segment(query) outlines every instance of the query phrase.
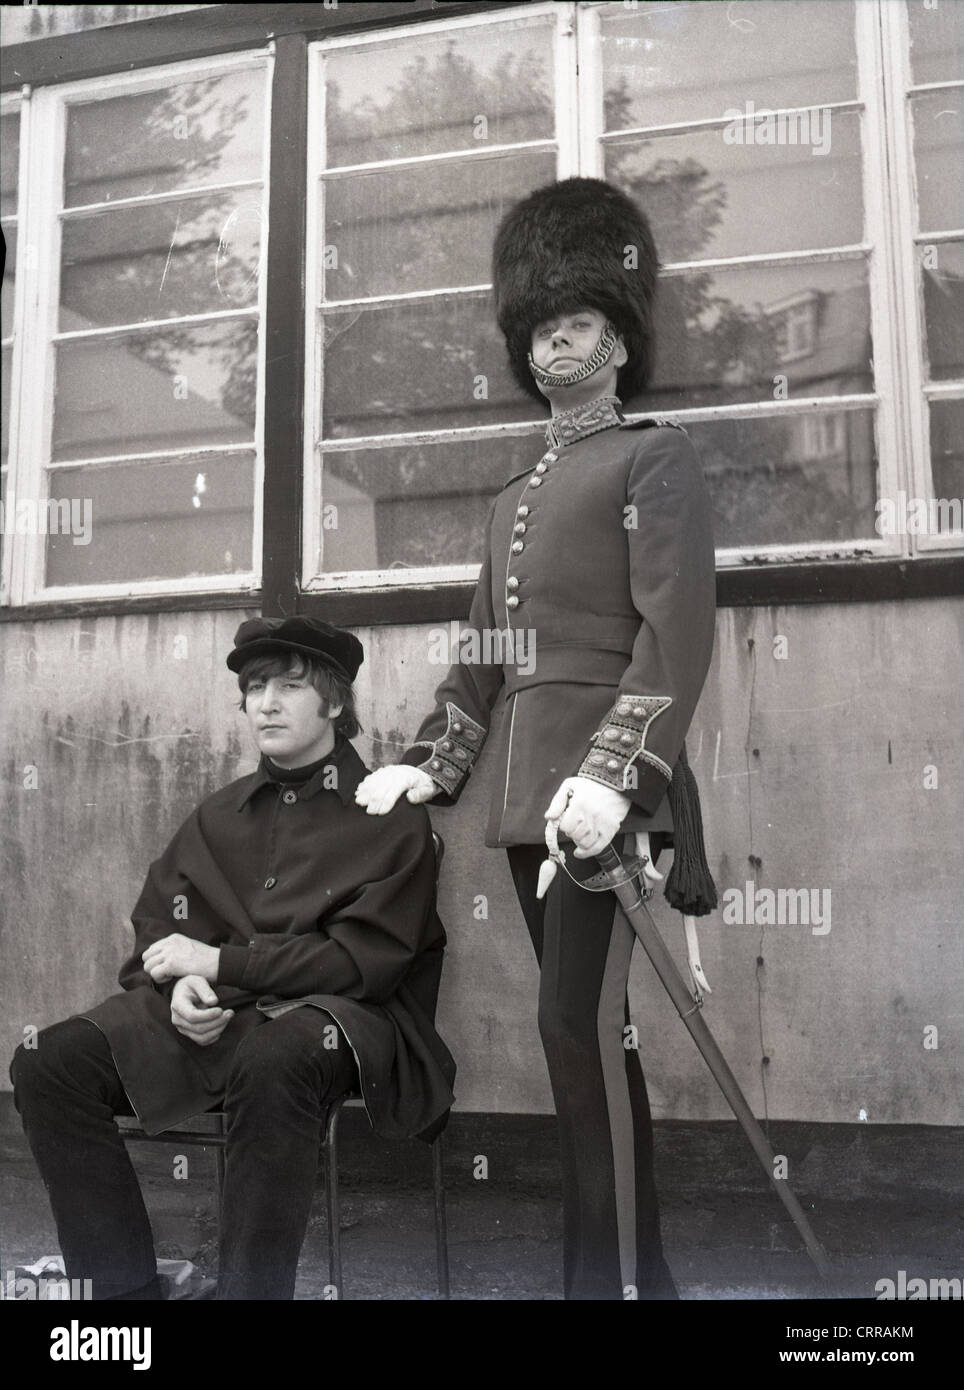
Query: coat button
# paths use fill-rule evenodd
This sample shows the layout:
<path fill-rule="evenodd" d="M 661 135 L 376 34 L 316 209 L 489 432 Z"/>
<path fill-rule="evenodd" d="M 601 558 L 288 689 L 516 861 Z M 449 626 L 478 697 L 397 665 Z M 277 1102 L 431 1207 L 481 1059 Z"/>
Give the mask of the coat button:
<path fill-rule="evenodd" d="M 477 737 L 476 733 L 471 730 L 467 730 L 464 735 L 466 741 L 471 742 L 475 742 Z"/>
<path fill-rule="evenodd" d="M 507 579 L 507 589 L 510 591 L 514 591 L 518 589 L 519 585 L 519 578 L 512 576 Z"/>
<path fill-rule="evenodd" d="M 636 706 L 632 708 L 632 713 L 635 718 L 643 718 L 646 712 L 644 706 Z"/>
<path fill-rule="evenodd" d="M 292 790 L 287 790 L 283 793 L 282 798 L 283 802 L 288 805 L 294 804 L 297 800 L 297 793 Z"/>
<path fill-rule="evenodd" d="M 519 540 L 513 543 L 511 548 L 513 553 L 520 554 L 524 551 L 525 546 L 523 541 Z"/>
<path fill-rule="evenodd" d="M 441 760 L 437 759 L 433 759 L 430 764 L 433 770 L 439 771 L 443 766 Z"/>
<path fill-rule="evenodd" d="M 271 889 L 277 884 L 277 877 L 271 876 L 264 881 L 264 887 L 267 891 Z"/>
<path fill-rule="evenodd" d="M 610 740 L 613 740 L 619 737 L 619 730 L 615 727 L 611 726 L 606 728 L 605 733 L 605 737 Z"/>
<path fill-rule="evenodd" d="M 463 727 L 460 722 L 454 722 L 452 725 L 452 731 L 458 734 L 462 732 Z"/>
<path fill-rule="evenodd" d="M 506 606 L 510 609 L 514 609 L 518 607 L 519 603 L 519 598 L 513 594 L 506 597 Z"/>
<path fill-rule="evenodd" d="M 442 751 L 451 752 L 454 746 L 450 740 L 449 740 L 445 740 L 440 744 Z"/>
<path fill-rule="evenodd" d="M 527 530 L 527 526 L 524 520 L 516 523 L 513 529 L 515 534 L 520 535 L 524 535 Z"/>
<path fill-rule="evenodd" d="M 620 737 L 620 743 L 627 747 L 633 744 L 635 740 L 633 735 L 625 731 Z"/>
<path fill-rule="evenodd" d="M 543 462 L 548 463 L 553 462 L 557 460 L 558 456 L 555 452 L 547 452 L 543 457 Z"/>
<path fill-rule="evenodd" d="M 530 481 L 530 487 L 534 488 L 540 486 L 542 482 L 542 478 L 539 476 L 534 476 Z"/>
<path fill-rule="evenodd" d="M 617 759 L 609 759 L 606 764 L 607 769 L 611 771 L 617 771 L 620 765 Z"/>
<path fill-rule="evenodd" d="M 535 472 L 538 476 L 544 474 L 547 470 L 548 466 L 545 461 L 540 461 L 540 463 L 536 465 Z"/>
<path fill-rule="evenodd" d="M 592 754 L 590 761 L 595 764 L 600 764 L 606 761 L 605 755 L 599 752 Z"/>
<path fill-rule="evenodd" d="M 617 712 L 624 715 L 629 713 L 631 708 L 630 704 L 625 701 L 618 703 Z"/>
<path fill-rule="evenodd" d="M 517 512 L 517 516 L 524 518 L 528 515 L 530 510 L 528 506 L 523 504 L 518 507 Z"/>

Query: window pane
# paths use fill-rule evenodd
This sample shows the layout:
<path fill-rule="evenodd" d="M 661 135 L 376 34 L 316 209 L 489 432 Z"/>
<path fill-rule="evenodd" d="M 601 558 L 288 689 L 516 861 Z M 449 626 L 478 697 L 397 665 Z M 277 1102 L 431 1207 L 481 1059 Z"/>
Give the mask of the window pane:
<path fill-rule="evenodd" d="M 324 182 L 326 245 L 337 251 L 337 268 L 325 269 L 325 294 L 328 299 L 355 298 L 488 282 L 491 277 L 491 250 L 496 228 L 507 208 L 539 185 L 554 181 L 556 157 L 550 153 L 432 164 L 332 178 Z M 326 264 L 323 246 L 318 253 L 322 264 Z"/>
<path fill-rule="evenodd" d="M 68 528 L 58 515 L 58 534 L 47 534 L 47 585 L 87 584 L 247 572 L 251 570 L 253 456 L 240 453 L 172 463 L 57 470 L 50 475 L 50 497 L 73 505 Z"/>
<path fill-rule="evenodd" d="M 490 502 L 507 480 L 539 457 L 541 437 L 534 437 L 327 454 L 323 461 L 323 503 L 325 508 L 319 573 L 477 563 L 482 561 L 483 535 Z"/>
<path fill-rule="evenodd" d="M 11 336 L 13 329 L 13 319 L 17 246 L 18 235 L 16 225 L 8 225 L 2 229 L 6 242 L 6 256 L 3 273 L 2 290 L 0 297 L 0 337 L 5 339 Z"/>
<path fill-rule="evenodd" d="M 256 355 L 257 325 L 251 320 L 104 337 L 57 347 L 57 385 L 54 414 L 53 457 L 60 460 L 188 447 L 204 443 L 239 443 L 252 439 L 255 417 Z"/>
<path fill-rule="evenodd" d="M 327 167 L 475 148 L 485 143 L 502 144 L 554 136 L 552 53 L 554 26 L 545 20 L 522 20 L 490 26 L 363 45 L 356 49 L 330 51 L 325 54 Z"/>
<path fill-rule="evenodd" d="M 23 7 L 5 6 L 3 16 L 4 42 L 8 44 L 83 31 L 197 9 L 214 7 L 202 4 L 128 5 L 29 4 Z"/>
<path fill-rule="evenodd" d="M 657 364 L 651 391 L 641 398 L 641 409 L 662 410 L 780 398 L 781 391 L 790 396 L 844 394 L 872 391 L 870 323 L 866 264 L 862 261 L 838 261 L 783 268 L 765 267 L 731 271 L 690 272 L 661 279 L 657 308 Z"/>
<path fill-rule="evenodd" d="M 964 499 L 964 399 L 930 403 L 930 432 L 933 497 L 948 501 Z M 938 513 L 938 530 L 945 532 L 954 529 L 954 516 L 939 508 Z"/>
<path fill-rule="evenodd" d="M 332 313 L 326 317 L 324 433 L 325 438 L 485 425 L 540 417 L 539 405 L 524 398 L 509 376 L 504 341 L 496 326 L 489 297 L 459 297 L 419 304 L 406 304 L 358 312 Z"/>
<path fill-rule="evenodd" d="M 930 5 L 910 3 L 907 8 L 911 45 L 911 60 L 914 83 L 926 83 L 960 78 L 964 69 L 964 8 L 958 0 L 953 3 Z"/>
<path fill-rule="evenodd" d="M 810 128 L 795 131 L 819 143 L 775 146 L 751 144 L 761 127 L 738 127 L 743 144 L 726 143 L 723 129 L 605 146 L 605 176 L 633 196 L 650 217 L 662 261 L 680 261 L 824 247 L 859 242 L 862 236 L 863 214 L 861 186 L 859 117 L 853 113 L 817 113 Z"/>
<path fill-rule="evenodd" d="M 66 221 L 63 228 L 60 329 L 67 331 L 203 313 L 256 304 L 262 211 L 259 196 L 242 193 L 114 210 Z"/>
<path fill-rule="evenodd" d="M 262 174 L 264 69 L 249 69 L 144 93 L 71 105 L 68 109 L 63 201 L 69 207 L 208 184 L 260 178 Z"/>
<path fill-rule="evenodd" d="M 19 160 L 19 136 L 20 118 L 19 113 L 9 113 L 0 118 L 0 215 L 5 217 L 16 213 Z"/>
<path fill-rule="evenodd" d="M 931 380 L 964 379 L 964 241 L 925 248 L 922 264 L 925 321 Z M 936 265 L 928 269 L 928 263 L 932 258 Z"/>
<path fill-rule="evenodd" d="M 853 6 L 845 1 L 797 0 L 790 6 L 782 0 L 759 0 L 751 5 L 718 3 L 666 4 L 660 1 L 630 10 L 619 4 L 603 10 L 602 41 L 605 129 L 612 130 L 721 117 L 731 110 L 746 111 L 750 100 L 754 109 L 801 106 L 855 98 L 856 90 Z"/>
<path fill-rule="evenodd" d="M 873 411 L 869 410 L 687 424 L 687 429 L 701 457 L 713 504 L 715 544 L 720 548 L 877 538 L 875 505 L 877 493 Z"/>
<path fill-rule="evenodd" d="M 961 170 L 964 157 L 964 88 L 912 98 L 914 137 L 919 205 L 919 228 L 923 231 L 953 230 L 964 225 L 964 177 Z"/>

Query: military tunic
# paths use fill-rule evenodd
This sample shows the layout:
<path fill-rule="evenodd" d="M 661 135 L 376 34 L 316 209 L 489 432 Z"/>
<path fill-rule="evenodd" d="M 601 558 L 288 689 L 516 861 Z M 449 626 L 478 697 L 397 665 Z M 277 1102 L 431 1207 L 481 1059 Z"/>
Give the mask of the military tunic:
<path fill-rule="evenodd" d="M 469 659 L 457 660 L 435 693 L 436 704 L 403 761 L 423 768 L 440 787 L 434 805 L 456 802 L 482 748 L 497 699 L 505 703 L 486 841 L 491 847 L 542 843 L 545 810 L 563 778 L 579 774 L 625 792 L 633 802 L 624 830 L 672 828 L 666 791 L 710 664 L 715 624 L 715 568 L 709 501 L 698 457 L 685 431 L 666 422 L 626 423 L 613 397 L 562 416 L 551 446 L 533 466 L 509 481 L 495 500 L 487 522 L 485 557 L 464 635 Z M 472 636 L 501 631 L 503 661 L 483 659 L 497 648 Z"/>

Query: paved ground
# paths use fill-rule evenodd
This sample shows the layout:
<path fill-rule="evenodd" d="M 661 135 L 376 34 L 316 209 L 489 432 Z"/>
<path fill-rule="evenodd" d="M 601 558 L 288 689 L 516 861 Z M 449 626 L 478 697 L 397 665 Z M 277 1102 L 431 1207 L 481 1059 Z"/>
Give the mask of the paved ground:
<path fill-rule="evenodd" d="M 735 1124 L 661 1123 L 657 1126 L 657 1165 L 666 1252 L 684 1300 L 780 1299 L 826 1297 L 873 1299 L 878 1279 L 963 1277 L 964 1201 L 961 1131 L 927 1127 L 828 1126 L 773 1122 L 769 1134 L 775 1150 L 789 1157 L 791 1180 L 835 1266 L 835 1287 L 830 1291 L 815 1281 L 810 1261 Z M 561 1214 L 552 1117 L 455 1115 L 445 1140 L 452 1297 L 460 1301 L 557 1300 L 561 1297 Z M 344 1297 L 350 1300 L 416 1300 L 436 1297 L 430 1155 L 422 1144 L 384 1144 L 372 1136 L 362 1115 L 344 1114 L 341 1166 Z M 187 1150 L 188 1177 L 174 1177 L 176 1148 L 150 1144 L 133 1148 L 154 1225 L 158 1257 L 190 1259 L 211 1275 L 217 1271 L 213 1151 Z M 0 1196 L 2 1272 L 57 1250 L 57 1243 L 45 1194 L 9 1104 L 0 1105 Z M 299 1270 L 297 1299 L 321 1299 L 328 1281 L 325 1206 L 320 1189 Z"/>

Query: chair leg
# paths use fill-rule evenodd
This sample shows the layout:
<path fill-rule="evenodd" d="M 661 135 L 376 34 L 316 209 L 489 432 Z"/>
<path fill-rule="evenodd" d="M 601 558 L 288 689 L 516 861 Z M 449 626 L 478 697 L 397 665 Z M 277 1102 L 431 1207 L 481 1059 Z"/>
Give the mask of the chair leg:
<path fill-rule="evenodd" d="M 216 1193 L 218 1228 L 220 1234 L 221 1222 L 223 1191 L 225 1179 L 225 1150 L 224 1146 L 225 1130 L 225 1119 L 223 1114 L 219 1114 L 218 1121 L 219 1136 L 222 1142 L 216 1146 L 216 1162 L 217 1178 Z"/>
<path fill-rule="evenodd" d="M 339 1099 L 334 1102 L 329 1112 L 323 1149 L 328 1233 L 329 1284 L 334 1287 L 336 1299 L 342 1298 L 342 1271 L 340 1233 L 340 1206 L 338 1184 L 338 1155 L 337 1146 L 338 1122 L 343 1102 Z"/>
<path fill-rule="evenodd" d="M 443 1159 L 443 1136 L 439 1134 L 432 1146 L 433 1180 L 434 1189 L 438 1291 L 441 1299 L 448 1300 L 450 1295 L 446 1216 Z"/>

